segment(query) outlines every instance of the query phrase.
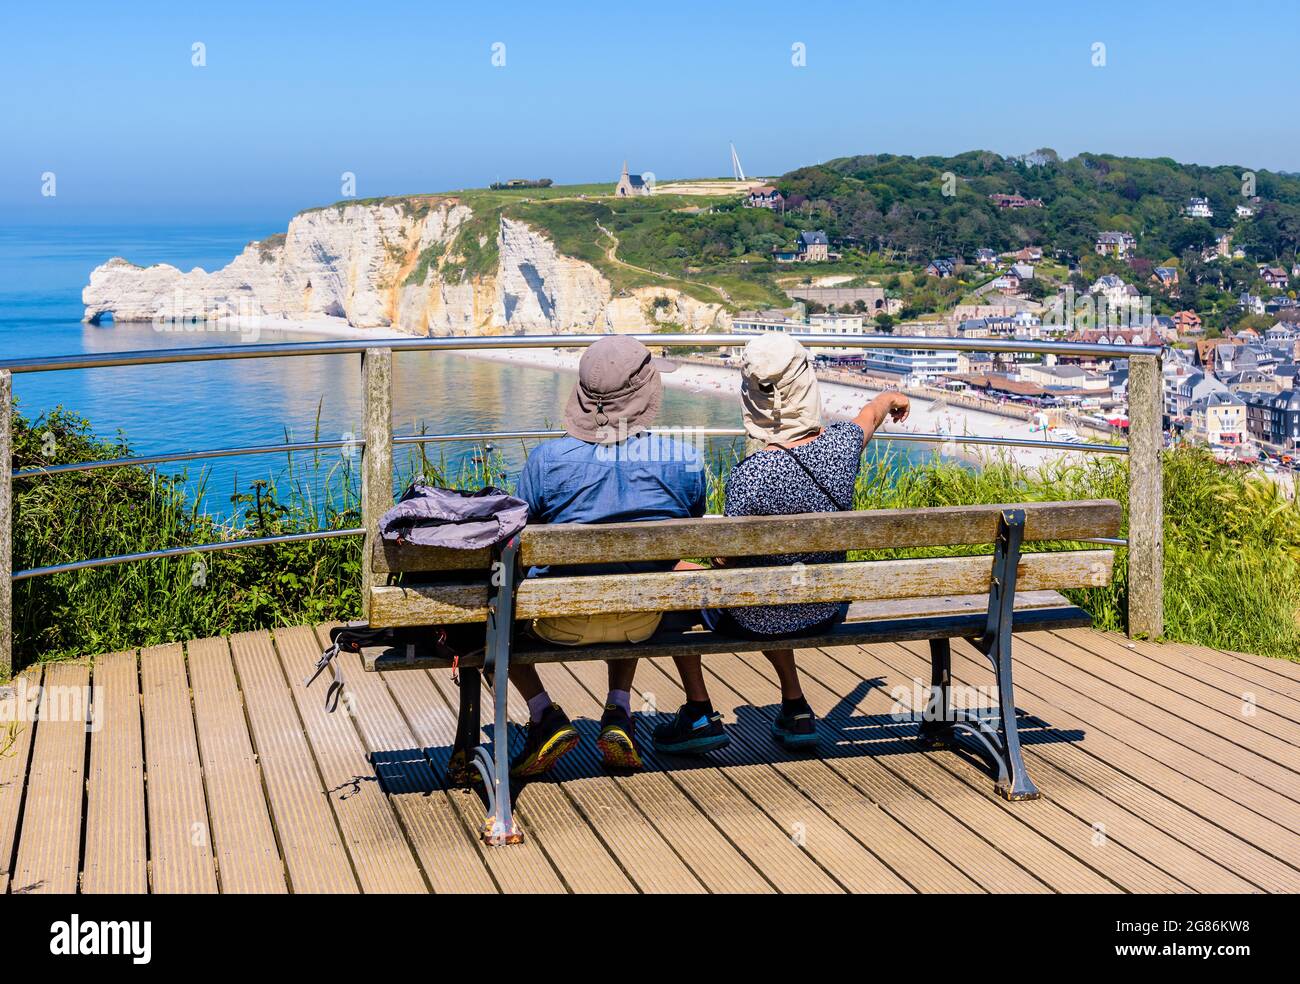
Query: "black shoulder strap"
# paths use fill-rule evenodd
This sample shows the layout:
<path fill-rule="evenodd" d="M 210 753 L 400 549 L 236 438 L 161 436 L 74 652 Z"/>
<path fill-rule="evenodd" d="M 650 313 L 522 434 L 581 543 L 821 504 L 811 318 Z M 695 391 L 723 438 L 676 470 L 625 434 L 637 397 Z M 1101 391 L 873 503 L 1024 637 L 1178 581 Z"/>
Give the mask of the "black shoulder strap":
<path fill-rule="evenodd" d="M 843 506 L 799 457 L 789 448 L 783 445 L 776 445 L 787 454 L 789 458 L 797 464 L 834 507 L 838 511 L 850 511 L 850 507 Z"/>

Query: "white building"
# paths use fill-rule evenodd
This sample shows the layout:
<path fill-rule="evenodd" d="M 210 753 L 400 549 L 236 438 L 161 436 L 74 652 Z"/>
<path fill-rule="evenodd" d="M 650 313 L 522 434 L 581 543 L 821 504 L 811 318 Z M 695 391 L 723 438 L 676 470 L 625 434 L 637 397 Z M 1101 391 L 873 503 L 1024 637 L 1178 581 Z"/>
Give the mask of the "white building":
<path fill-rule="evenodd" d="M 778 310 L 762 312 L 743 312 L 733 317 L 733 332 L 744 333 L 779 332 L 795 336 L 817 334 L 853 336 L 857 338 L 870 337 L 863 333 L 864 316 L 855 314 L 818 314 L 810 316 L 806 322 L 786 317 L 784 312 Z M 862 354 L 862 345 L 842 347 L 817 347 L 813 354 Z"/>
<path fill-rule="evenodd" d="M 867 349 L 865 355 L 865 368 L 869 372 L 923 380 L 958 372 L 958 352 L 907 348 L 893 349 Z"/>

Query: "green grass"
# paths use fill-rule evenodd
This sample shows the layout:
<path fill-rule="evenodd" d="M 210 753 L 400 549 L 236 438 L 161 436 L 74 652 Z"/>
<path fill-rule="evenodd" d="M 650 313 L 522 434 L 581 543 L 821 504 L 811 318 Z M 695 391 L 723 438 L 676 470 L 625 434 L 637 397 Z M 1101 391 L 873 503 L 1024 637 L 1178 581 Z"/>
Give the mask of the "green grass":
<path fill-rule="evenodd" d="M 15 645 L 18 662 L 67 658 L 245 630 L 356 617 L 359 610 L 360 539 L 348 538 L 190 555 L 21 580 L 15 584 Z M 1205 451 L 1183 447 L 1164 454 L 1166 638 L 1219 648 L 1293 659 L 1300 653 L 1300 507 L 1272 483 L 1220 466 Z M 21 569 L 160 548 L 360 525 L 356 462 L 333 452 L 308 452 L 287 458 L 280 471 L 233 494 L 234 519 L 219 522 L 194 506 L 204 481 L 125 467 L 15 481 L 15 568 Z M 854 500 L 860 510 L 1109 497 L 1127 503 L 1127 466 L 1123 458 L 1102 457 L 1032 473 L 1004 460 L 975 470 L 938 459 L 917 463 L 873 449 L 868 450 Z M 85 419 L 61 409 L 32 421 L 15 415 L 15 468 L 122 456 L 130 452 L 125 440 L 99 438 Z M 450 487 L 510 486 L 498 454 L 455 469 L 414 447 L 399 465 L 398 488 L 417 474 Z M 1120 548 L 1112 585 L 1070 593 L 1102 629 L 1124 630 L 1127 599 L 1126 556 Z M 720 511 L 725 478 L 736 457 L 733 450 L 718 447 L 707 462 L 711 511 Z M 987 547 L 921 549 L 855 555 L 855 559 L 989 552 Z M 1078 544 L 1034 544 L 1032 549 L 1072 549 Z"/>

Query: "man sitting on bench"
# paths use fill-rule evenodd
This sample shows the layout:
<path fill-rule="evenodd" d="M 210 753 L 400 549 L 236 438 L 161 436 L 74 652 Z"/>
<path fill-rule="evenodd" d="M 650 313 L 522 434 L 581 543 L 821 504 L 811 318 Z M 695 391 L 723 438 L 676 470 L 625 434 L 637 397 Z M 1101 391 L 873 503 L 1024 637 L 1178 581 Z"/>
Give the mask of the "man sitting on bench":
<path fill-rule="evenodd" d="M 863 407 L 854 420 L 823 427 L 818 385 L 807 350 L 791 336 L 773 333 L 750 340 L 742 355 L 742 399 L 747 456 L 732 469 L 726 485 L 725 514 L 729 516 L 778 515 L 852 510 L 857 477 L 865 444 L 888 416 L 898 423 L 908 417 L 910 400 L 900 393 L 882 393 Z M 759 606 L 704 611 L 706 626 L 724 635 L 752 640 L 820 635 L 845 619 L 848 605 L 831 602 Z M 674 657 L 688 701 L 673 720 L 657 727 L 652 735 L 656 751 L 700 754 L 725 746 L 729 740 L 709 699 L 698 653 Z M 780 678 L 782 708 L 772 727 L 772 736 L 789 749 L 814 747 L 818 740 L 815 716 L 803 695 L 792 648 L 764 650 Z M 714 562 L 737 566 L 765 566 L 844 562 L 844 552 L 745 557 Z"/>
<path fill-rule="evenodd" d="M 530 523 L 610 523 L 704 516 L 706 506 L 706 482 L 699 448 L 647 432 L 661 408 L 663 386 L 659 370 L 671 371 L 676 366 L 653 358 L 644 344 L 628 336 L 608 336 L 590 345 L 580 360 L 579 379 L 563 414 L 567 437 L 543 442 L 528 455 L 517 494 L 528 503 Z M 551 700 L 534 665 L 510 664 L 509 678 L 528 703 L 530 718 L 525 745 L 512 763 L 511 774 L 518 778 L 536 777 L 548 771 L 578 743 L 579 735 L 562 709 Z M 598 743 L 606 767 L 631 770 L 642 767 L 629 700 L 637 660 L 631 658 L 608 661 L 608 690 Z M 531 631 L 552 644 L 635 643 L 647 640 L 659 626 L 661 613 L 614 613 L 588 616 L 537 619 Z M 672 570 L 674 561 L 571 566 L 551 571 L 534 568 L 531 574 L 583 574 Z"/>

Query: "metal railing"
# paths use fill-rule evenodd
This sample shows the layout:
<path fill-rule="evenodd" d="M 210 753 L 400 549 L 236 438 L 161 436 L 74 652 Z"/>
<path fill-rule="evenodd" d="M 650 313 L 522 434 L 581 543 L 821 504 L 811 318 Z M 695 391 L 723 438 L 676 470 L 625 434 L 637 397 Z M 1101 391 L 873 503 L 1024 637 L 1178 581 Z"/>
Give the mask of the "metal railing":
<path fill-rule="evenodd" d="M 395 352 L 585 347 L 603 335 L 538 335 L 449 338 L 387 338 L 226 346 L 0 360 L 0 568 L 0 671 L 12 669 L 12 583 L 46 575 L 192 554 L 350 536 L 365 537 L 364 557 L 371 551 L 379 517 L 393 502 L 392 450 L 395 445 L 547 439 L 563 436 L 562 430 L 542 430 L 392 435 L 392 359 Z M 177 451 L 12 470 L 12 375 L 19 373 L 331 354 L 362 355 L 364 434 L 353 440 L 314 441 Z M 13 480 L 124 466 L 139 466 L 225 457 L 336 449 L 355 446 L 361 453 L 362 527 L 233 540 L 74 561 L 18 571 L 12 567 Z M 1095 538 L 1087 542 L 1129 547 L 1129 632 L 1158 636 L 1163 629 L 1162 590 L 1162 491 L 1158 456 L 1162 441 L 1161 351 L 1158 347 L 904 336 L 858 336 L 800 334 L 799 341 L 810 347 L 1012 352 L 1129 359 L 1130 446 L 950 434 L 884 433 L 882 439 L 907 442 L 1031 448 L 1077 452 L 1127 455 L 1130 462 L 1129 539 Z M 746 334 L 669 335 L 638 334 L 639 340 L 657 347 L 740 347 L 755 336 Z M 741 437 L 740 428 L 690 428 L 691 434 L 707 437 Z M 370 565 L 363 562 L 363 600 L 369 597 Z"/>

